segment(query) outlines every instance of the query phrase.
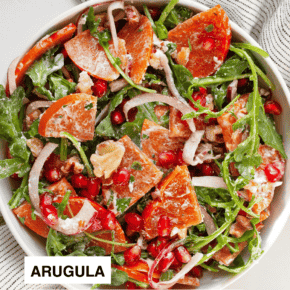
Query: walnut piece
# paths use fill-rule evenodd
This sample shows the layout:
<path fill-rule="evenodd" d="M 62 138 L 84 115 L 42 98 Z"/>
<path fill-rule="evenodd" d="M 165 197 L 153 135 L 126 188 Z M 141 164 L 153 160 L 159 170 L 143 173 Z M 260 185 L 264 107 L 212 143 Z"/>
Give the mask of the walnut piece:
<path fill-rule="evenodd" d="M 125 150 L 125 149 L 122 143 L 113 141 L 109 140 L 111 141 L 107 141 L 100 143 L 97 147 L 96 154 L 93 154 L 90 159 L 92 164 L 94 167 L 94 172 L 95 176 L 100 178 L 100 177 L 104 176 L 105 179 L 109 178 L 114 171 L 118 168 L 122 160 Z"/>
<path fill-rule="evenodd" d="M 42 150 L 44 146 L 42 141 L 40 139 L 33 137 L 35 138 L 29 139 L 27 140 L 26 143 L 28 147 L 29 147 L 31 151 L 33 156 L 35 157 L 39 157 L 38 156 Z"/>

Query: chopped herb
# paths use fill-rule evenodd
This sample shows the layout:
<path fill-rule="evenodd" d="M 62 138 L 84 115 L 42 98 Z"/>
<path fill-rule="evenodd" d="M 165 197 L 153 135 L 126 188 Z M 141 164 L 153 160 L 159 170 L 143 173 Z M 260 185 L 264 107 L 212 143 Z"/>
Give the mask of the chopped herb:
<path fill-rule="evenodd" d="M 134 161 L 131 167 L 132 169 L 140 171 L 142 170 L 142 166 L 140 162 L 136 161 Z"/>
<path fill-rule="evenodd" d="M 93 104 L 91 103 L 85 106 L 86 111 L 87 110 L 89 110 L 93 108 Z"/>
<path fill-rule="evenodd" d="M 116 203 L 117 211 L 123 213 L 129 206 L 131 199 L 131 197 L 129 198 L 124 197 L 126 198 L 121 198 L 116 200 Z"/>
<path fill-rule="evenodd" d="M 208 31 L 208 33 L 213 31 L 214 27 L 214 26 L 215 25 L 212 24 L 208 25 L 205 29 L 207 33 Z"/>
<path fill-rule="evenodd" d="M 142 32 L 144 30 L 140 28 L 139 30 L 138 28 L 138 32 Z"/>
<path fill-rule="evenodd" d="M 190 51 L 192 51 L 192 47 L 190 41 L 190 39 L 188 39 L 188 43 Z"/>
<path fill-rule="evenodd" d="M 18 217 L 18 219 L 22 222 L 20 223 L 24 224 L 25 218 L 26 217 Z"/>
<path fill-rule="evenodd" d="M 130 175 L 130 180 L 129 181 L 130 183 L 134 183 L 135 181 L 135 177 L 132 175 Z"/>
<path fill-rule="evenodd" d="M 143 139 L 148 139 L 150 137 L 148 135 L 144 134 L 142 136 Z"/>

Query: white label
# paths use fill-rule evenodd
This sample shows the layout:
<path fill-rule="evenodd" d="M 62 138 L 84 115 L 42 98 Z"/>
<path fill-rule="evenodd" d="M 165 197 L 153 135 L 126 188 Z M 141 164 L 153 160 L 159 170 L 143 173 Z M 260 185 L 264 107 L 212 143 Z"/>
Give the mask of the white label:
<path fill-rule="evenodd" d="M 111 257 L 76 257 L 72 256 L 66 257 L 46 257 L 39 256 L 35 257 L 25 257 L 25 266 L 24 270 L 25 276 L 25 284 L 53 284 L 57 283 L 64 284 L 111 284 Z"/>

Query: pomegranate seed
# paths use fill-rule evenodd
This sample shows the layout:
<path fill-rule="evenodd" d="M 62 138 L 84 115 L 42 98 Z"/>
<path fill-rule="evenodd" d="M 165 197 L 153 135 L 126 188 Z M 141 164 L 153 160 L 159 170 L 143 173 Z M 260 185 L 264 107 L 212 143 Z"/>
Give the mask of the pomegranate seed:
<path fill-rule="evenodd" d="M 200 105 L 204 107 L 205 107 L 206 103 L 206 100 L 207 90 L 201 87 L 200 86 L 199 91 L 195 92 L 193 92 L 192 97 L 195 102 L 200 101 Z M 194 110 L 198 111 L 198 108 L 194 106 L 195 105 L 191 102 L 190 101 L 190 105 Z"/>
<path fill-rule="evenodd" d="M 205 176 L 212 176 L 214 175 L 214 171 L 211 165 L 209 164 L 204 163 L 203 165 L 202 163 L 201 169 L 202 175 Z"/>
<path fill-rule="evenodd" d="M 68 54 L 65 48 L 63 48 L 61 52 L 63 55 L 65 60 L 68 56 Z"/>
<path fill-rule="evenodd" d="M 127 281 L 125 285 L 126 287 L 126 289 L 134 290 L 135 289 L 140 289 L 137 285 L 130 281 Z"/>
<path fill-rule="evenodd" d="M 238 81 L 238 85 L 236 86 L 240 87 L 243 87 L 247 85 L 249 81 L 249 80 L 245 78 L 243 79 L 239 79 Z"/>
<path fill-rule="evenodd" d="M 165 246 L 168 242 L 168 239 L 163 237 L 159 237 L 153 241 L 147 246 L 147 250 L 152 257 L 156 258 L 159 253 Z"/>
<path fill-rule="evenodd" d="M 181 166 L 186 164 L 183 159 L 183 150 L 179 149 L 176 154 L 177 155 L 176 160 L 177 158 L 176 163 L 177 165 Z"/>
<path fill-rule="evenodd" d="M 123 113 L 119 111 L 116 110 L 112 112 L 111 115 L 111 121 L 113 125 L 119 125 L 121 124 L 125 121 L 125 117 Z"/>
<path fill-rule="evenodd" d="M 91 199 L 93 199 L 98 195 L 100 190 L 101 180 L 99 178 L 93 177 L 95 178 L 90 178 L 88 181 L 87 186 L 87 190 L 91 197 Z"/>
<path fill-rule="evenodd" d="M 214 40 L 211 38 L 206 39 L 203 43 L 203 48 L 208 51 L 212 50 L 214 47 Z"/>
<path fill-rule="evenodd" d="M 171 232 L 170 218 L 164 215 L 159 218 L 157 229 L 158 229 L 158 235 L 162 237 L 169 237 Z"/>
<path fill-rule="evenodd" d="M 93 88 L 92 86 L 92 90 L 94 94 L 94 95 L 100 98 L 104 96 L 106 94 L 107 90 L 107 81 L 99 79 L 97 79 L 94 83 Z"/>
<path fill-rule="evenodd" d="M 177 247 L 174 251 L 174 252 L 176 259 L 182 263 L 188 263 L 190 261 L 191 257 L 191 256 L 187 249 L 183 246 L 181 246 Z"/>
<path fill-rule="evenodd" d="M 71 177 L 71 181 L 74 188 L 86 188 L 88 184 L 88 180 L 87 177 L 82 174 L 75 174 Z"/>
<path fill-rule="evenodd" d="M 125 219 L 126 223 L 130 226 L 130 228 L 135 230 L 136 231 L 140 231 L 142 229 L 143 225 L 143 220 L 141 216 L 135 213 L 128 213 L 125 215 Z"/>
<path fill-rule="evenodd" d="M 87 198 L 91 200 L 93 200 L 91 197 L 91 196 L 88 191 L 87 189 L 83 189 L 79 192 L 80 196 Z"/>
<path fill-rule="evenodd" d="M 41 195 L 40 198 L 40 208 L 44 208 L 45 206 L 53 204 L 52 203 L 52 198 L 50 194 L 46 193 L 45 193 Z"/>
<path fill-rule="evenodd" d="M 176 162 L 176 154 L 172 151 L 166 151 L 168 152 L 163 152 L 159 154 L 158 159 L 158 161 L 161 166 L 165 168 L 169 168 L 173 166 Z"/>
<path fill-rule="evenodd" d="M 173 268 L 178 268 L 182 267 L 182 263 L 176 259 L 176 255 L 175 254 L 174 259 L 170 267 Z"/>
<path fill-rule="evenodd" d="M 127 225 L 126 230 L 126 234 L 128 237 L 132 237 L 136 232 L 136 230 L 132 227 L 129 225 Z"/>
<path fill-rule="evenodd" d="M 280 170 L 274 165 L 276 164 L 270 163 L 272 164 L 267 164 L 267 165 L 264 170 L 266 176 L 269 182 L 275 182 L 282 178 L 282 174 Z"/>
<path fill-rule="evenodd" d="M 158 268 L 162 273 L 163 271 L 163 273 L 167 271 L 173 262 L 175 258 L 175 257 L 173 253 L 174 252 L 170 252 L 164 256 L 159 263 Z"/>
<path fill-rule="evenodd" d="M 239 215 L 245 216 L 246 218 L 247 214 L 245 211 L 241 210 L 240 210 L 238 214 Z"/>
<path fill-rule="evenodd" d="M 15 180 L 20 180 L 21 179 L 17 173 L 15 173 L 10 176 L 10 177 Z"/>
<path fill-rule="evenodd" d="M 192 275 L 197 278 L 201 278 L 202 274 L 203 271 L 201 266 L 195 266 L 191 271 Z"/>
<path fill-rule="evenodd" d="M 179 110 L 177 113 L 177 118 L 179 118 L 181 123 L 186 127 L 190 127 L 189 126 L 186 120 L 183 120 L 181 119 L 183 115 Z"/>
<path fill-rule="evenodd" d="M 156 21 L 157 21 L 161 14 L 161 12 L 159 8 L 155 7 L 154 8 L 150 8 L 148 9 L 150 13 L 153 20 Z"/>
<path fill-rule="evenodd" d="M 45 177 L 49 182 L 53 183 L 59 181 L 61 178 L 61 174 L 59 169 L 55 168 L 51 169 L 50 169 L 46 171 L 45 172 Z"/>
<path fill-rule="evenodd" d="M 138 112 L 138 108 L 137 107 L 130 109 L 128 112 L 128 118 L 130 122 L 134 121 L 136 116 Z M 124 105 L 131 99 L 127 98 L 123 100 L 121 104 L 117 107 L 117 111 L 119 111 L 123 114 Z"/>
<path fill-rule="evenodd" d="M 269 100 L 265 102 L 264 107 L 266 113 L 269 114 L 280 115 L 282 113 L 282 109 L 279 103 L 275 101 L 271 100 Z"/>
<path fill-rule="evenodd" d="M 117 185 L 124 186 L 128 184 L 130 179 L 130 174 L 129 170 L 125 168 L 122 168 L 115 172 L 112 177 L 113 181 L 114 184 Z"/>
<path fill-rule="evenodd" d="M 44 218 L 44 220 L 49 226 L 53 226 L 54 225 L 58 222 L 58 218 L 57 209 L 52 205 L 47 205 L 42 208 L 41 207 L 41 212 Z"/>
<path fill-rule="evenodd" d="M 115 215 L 111 212 L 107 212 L 109 213 L 101 220 L 103 229 L 108 230 L 114 230 L 116 226 L 116 222 L 117 223 Z"/>
<path fill-rule="evenodd" d="M 135 265 L 140 259 L 141 257 L 141 250 L 140 246 L 136 245 L 128 249 L 124 252 L 124 255 L 125 263 L 129 266 Z"/>

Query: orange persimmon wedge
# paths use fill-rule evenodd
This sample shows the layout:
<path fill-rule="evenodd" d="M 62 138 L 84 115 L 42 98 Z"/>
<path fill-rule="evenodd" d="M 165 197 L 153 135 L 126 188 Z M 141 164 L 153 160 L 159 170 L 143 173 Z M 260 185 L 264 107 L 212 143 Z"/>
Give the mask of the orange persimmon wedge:
<path fill-rule="evenodd" d="M 69 57 L 74 63 L 78 67 L 82 70 L 88 72 L 91 76 L 108 81 L 112 81 L 118 78 L 120 74 L 113 66 L 108 59 L 104 50 L 96 38 L 91 35 L 89 30 L 86 30 L 64 44 L 66 50 Z M 121 39 L 118 40 L 119 48 L 118 55 L 115 51 L 112 39 L 109 42 L 109 49 L 114 57 L 119 57 L 121 61 L 121 68 L 124 69 L 127 64 L 127 58 L 126 56 L 127 52 L 126 48 L 125 41 Z"/>
<path fill-rule="evenodd" d="M 18 64 L 15 71 L 16 81 L 17 86 L 21 82 L 25 74 L 28 69 L 33 63 L 36 60 L 40 57 L 46 52 L 57 45 L 63 43 L 72 37 L 76 30 L 76 26 L 72 23 L 71 23 L 66 26 L 58 31 L 49 36 L 43 38 L 33 47 L 29 50 Z"/>
<path fill-rule="evenodd" d="M 191 178 L 187 166 L 177 166 L 174 171 L 169 174 L 158 186 L 156 191 L 159 193 L 160 198 L 156 199 L 146 206 L 142 214 L 143 220 L 144 222 L 143 233 L 146 239 L 152 239 L 158 235 L 157 227 L 159 218 L 163 215 L 170 217 L 172 229 L 175 227 L 180 230 L 186 229 L 187 227 L 198 224 L 202 222 L 202 217 L 196 194 L 191 184 Z"/>
<path fill-rule="evenodd" d="M 80 141 L 92 140 L 94 136 L 94 130 L 96 111 L 97 98 L 86 94 L 81 93 L 69 95 L 60 99 L 51 105 L 45 112 L 42 116 L 40 120 L 38 130 L 39 134 L 45 137 L 60 137 L 60 132 L 68 132 Z"/>
<path fill-rule="evenodd" d="M 182 47 L 189 47 L 189 41 L 190 43 L 190 52 L 189 59 L 185 67 L 192 73 L 193 77 L 202 78 L 214 74 L 224 61 L 229 49 L 231 38 L 231 29 L 228 17 L 220 5 L 218 5 L 207 11 L 198 14 L 178 25 L 168 33 L 168 40 L 177 44 L 177 52 L 181 51 Z"/>
<path fill-rule="evenodd" d="M 140 21 L 136 23 L 132 23 L 128 22 L 121 30 L 118 34 L 118 37 L 125 40 L 128 53 L 131 55 L 132 59 L 130 74 L 131 79 L 137 84 L 140 84 L 144 76 L 149 63 L 149 60 L 152 52 L 153 44 L 153 30 L 151 24 L 149 20 L 146 16 L 141 16 Z"/>

